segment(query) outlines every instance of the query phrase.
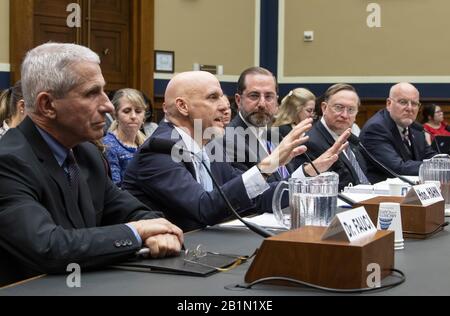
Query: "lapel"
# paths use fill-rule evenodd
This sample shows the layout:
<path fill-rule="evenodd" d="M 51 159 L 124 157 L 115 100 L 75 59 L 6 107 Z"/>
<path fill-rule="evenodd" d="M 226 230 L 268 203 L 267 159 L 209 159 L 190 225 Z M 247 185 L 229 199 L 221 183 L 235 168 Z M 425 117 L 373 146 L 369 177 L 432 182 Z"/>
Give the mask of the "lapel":
<path fill-rule="evenodd" d="M 85 223 L 85 227 L 89 228 L 96 226 L 96 212 L 92 203 L 93 199 L 90 188 L 88 183 L 89 175 L 89 168 L 84 167 L 88 165 L 84 160 L 84 156 L 81 152 L 81 146 L 78 146 L 73 149 L 74 155 L 78 163 L 80 170 L 79 196 L 78 205 L 83 216 Z"/>
<path fill-rule="evenodd" d="M 334 145 L 335 141 L 331 135 L 320 121 L 319 121 L 315 124 L 317 124 L 317 128 L 319 132 L 325 140 L 328 146 L 326 147 L 328 148 Z M 355 183 L 359 183 L 359 179 L 356 173 L 356 172 L 348 159 L 344 153 L 339 154 L 339 160 L 344 164 L 351 174 L 352 178 Z"/>
<path fill-rule="evenodd" d="M 46 171 L 54 181 L 58 187 L 60 191 L 59 193 L 64 204 L 66 214 L 73 227 L 78 229 L 86 227 L 84 221 L 81 215 L 77 204 L 74 200 L 71 193 L 67 177 L 62 167 L 60 167 L 49 147 L 42 137 L 31 119 L 27 117 L 18 128 L 25 136 L 37 157 L 42 164 L 42 170 Z"/>
<path fill-rule="evenodd" d="M 182 143 L 184 148 L 186 148 L 184 143 L 182 140 L 181 136 L 176 130 L 173 124 L 164 121 L 160 123 L 160 126 L 158 130 L 158 134 L 153 137 L 160 137 L 165 139 L 169 139 L 176 142 L 177 144 L 180 140 Z M 196 174 L 195 168 L 193 162 L 189 161 L 185 161 L 181 162 L 183 163 L 188 171 L 193 177 L 195 180 L 197 179 Z M 173 139 L 176 134 L 177 139 Z"/>
<path fill-rule="evenodd" d="M 237 129 L 238 128 L 235 132 L 233 142 L 234 140 L 234 151 L 235 149 L 234 157 L 238 156 L 237 150 L 242 148 L 236 146 L 242 143 L 236 138 L 240 137 L 245 140 L 245 149 L 244 147 L 245 155 L 245 161 L 254 165 L 256 164 L 255 160 L 259 162 L 267 156 L 267 149 L 263 147 L 255 134 L 250 130 L 248 125 L 244 122 L 239 114 L 233 119 L 233 122 L 228 126 Z M 240 130 L 244 134 L 237 135 Z M 256 149 L 256 153 L 254 150 L 251 149 Z M 254 147 L 256 143 L 256 148 Z M 266 137 L 266 135 L 262 135 Z"/>

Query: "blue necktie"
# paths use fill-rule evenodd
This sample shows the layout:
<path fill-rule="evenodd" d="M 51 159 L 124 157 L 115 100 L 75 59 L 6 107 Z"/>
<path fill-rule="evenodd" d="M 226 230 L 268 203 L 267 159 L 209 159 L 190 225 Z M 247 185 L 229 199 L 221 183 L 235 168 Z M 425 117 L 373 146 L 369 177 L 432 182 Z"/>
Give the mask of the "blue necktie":
<path fill-rule="evenodd" d="M 207 171 L 205 168 L 204 163 L 208 169 L 209 171 L 210 169 L 210 161 L 208 156 L 205 151 L 206 150 L 201 150 L 203 151 L 198 153 L 194 156 L 196 159 L 197 168 L 198 174 L 198 180 L 200 184 L 201 184 L 205 191 L 210 192 L 214 191 L 213 190 L 213 185 L 212 180 Z"/>
<path fill-rule="evenodd" d="M 356 157 L 350 147 L 349 146 L 346 150 L 347 157 L 355 171 L 358 177 L 360 184 L 370 184 L 370 183 L 367 178 L 360 166 L 356 158 Z"/>
<path fill-rule="evenodd" d="M 77 203 L 78 199 L 79 190 L 80 176 L 80 170 L 77 163 L 72 150 L 71 149 L 68 153 L 64 164 L 69 183 L 70 186 L 75 200 Z"/>
<path fill-rule="evenodd" d="M 282 179 L 286 179 L 290 177 L 290 173 L 286 167 L 287 166 L 281 166 L 278 168 L 278 172 Z M 269 141 L 267 141 L 267 147 L 269 155 L 270 155 L 275 148 L 275 146 Z"/>

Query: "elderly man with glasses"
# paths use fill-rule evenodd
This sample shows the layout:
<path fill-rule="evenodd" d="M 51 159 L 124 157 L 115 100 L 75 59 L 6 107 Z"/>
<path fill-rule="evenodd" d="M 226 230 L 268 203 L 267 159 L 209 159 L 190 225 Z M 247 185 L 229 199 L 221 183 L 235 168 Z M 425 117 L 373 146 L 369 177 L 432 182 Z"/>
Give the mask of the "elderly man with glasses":
<path fill-rule="evenodd" d="M 330 148 L 340 136 L 346 133 L 350 133 L 351 128 L 355 121 L 359 108 L 360 100 L 353 86 L 346 84 L 337 84 L 332 86 L 326 91 L 322 105 L 323 117 L 313 127 L 307 134 L 310 140 L 305 144 L 308 149 L 308 155 L 313 159 L 320 156 Z M 354 185 L 361 184 L 370 184 L 366 175 L 367 167 L 364 158 L 357 147 L 351 144 L 339 155 L 339 159 L 331 166 L 330 170 L 339 174 L 339 189 L 341 190 L 350 183 Z"/>
<path fill-rule="evenodd" d="M 424 159 L 432 158 L 436 153 L 426 142 L 422 126 L 415 122 L 420 108 L 420 95 L 418 90 L 410 83 L 398 83 L 391 88 L 389 97 L 387 100 L 387 107 L 372 117 L 365 125 L 361 133 L 361 140 L 364 145 L 378 160 L 398 174 L 417 176 L 421 165 Z M 370 166 L 369 169 L 369 175 L 372 180 L 379 181 L 385 180 L 389 176 Z"/>

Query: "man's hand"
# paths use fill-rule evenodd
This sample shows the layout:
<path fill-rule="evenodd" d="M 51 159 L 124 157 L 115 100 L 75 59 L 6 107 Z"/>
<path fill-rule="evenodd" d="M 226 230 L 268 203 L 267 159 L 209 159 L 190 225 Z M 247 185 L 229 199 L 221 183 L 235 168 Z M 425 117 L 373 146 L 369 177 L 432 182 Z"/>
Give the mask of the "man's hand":
<path fill-rule="evenodd" d="M 347 141 L 351 134 L 351 129 L 348 129 L 339 137 L 332 147 L 331 147 L 325 152 L 315 160 L 313 162 L 314 166 L 317 168 L 320 173 L 328 171 L 331 166 L 338 160 L 339 156 L 349 145 Z M 311 176 L 316 176 L 317 174 L 314 169 L 311 165 L 307 165 L 305 168 L 306 173 Z"/>
<path fill-rule="evenodd" d="M 154 258 L 161 258 L 165 256 L 177 255 L 179 253 L 184 242 L 184 239 L 182 230 L 165 219 L 161 218 L 160 219 L 144 220 L 130 223 L 136 230 L 146 246 L 150 249 L 150 255 Z"/>
<path fill-rule="evenodd" d="M 288 134 L 274 151 L 267 157 L 258 164 L 259 169 L 263 172 L 269 174 L 274 172 L 281 166 L 288 164 L 293 158 L 306 152 L 307 148 L 304 146 L 300 146 L 308 141 L 309 137 L 304 134 L 312 128 L 312 119 L 306 119 L 293 128 L 293 130 Z"/>

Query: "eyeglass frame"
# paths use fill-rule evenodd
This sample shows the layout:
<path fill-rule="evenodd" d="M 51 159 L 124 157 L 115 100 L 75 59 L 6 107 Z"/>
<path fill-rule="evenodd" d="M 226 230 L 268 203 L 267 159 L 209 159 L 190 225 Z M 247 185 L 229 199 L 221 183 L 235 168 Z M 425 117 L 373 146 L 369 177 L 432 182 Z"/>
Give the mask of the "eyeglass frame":
<path fill-rule="evenodd" d="M 254 92 L 250 92 L 248 93 L 242 93 L 241 96 L 249 99 L 250 101 L 254 102 L 258 102 L 260 101 L 262 96 L 263 96 L 265 101 L 269 103 L 272 103 L 278 100 L 279 99 L 279 95 L 276 93 L 264 93 Z M 273 97 L 273 100 L 268 99 L 268 95 L 270 99 L 271 98 Z M 252 97 L 251 98 L 252 93 L 255 97 Z M 256 95 L 258 95 L 258 99 L 257 97 L 256 99 Z"/>
<path fill-rule="evenodd" d="M 341 104 L 337 103 L 332 105 L 327 102 L 323 102 L 325 103 L 331 108 L 333 112 L 337 114 L 342 114 L 345 110 L 349 116 L 357 116 L 357 114 L 359 113 L 359 109 L 360 108 L 356 107 L 354 114 L 352 110 L 353 110 L 353 108 L 347 107 Z M 343 108 L 340 110 L 336 110 L 336 106 L 339 106 Z M 352 111 L 352 113 L 350 112 L 351 111 Z"/>
<path fill-rule="evenodd" d="M 419 109 L 422 105 L 420 101 L 415 101 L 407 99 L 403 99 L 403 98 L 397 100 L 392 98 L 389 98 L 389 100 L 394 101 L 394 102 L 399 104 L 404 108 L 405 108 L 410 105 L 414 109 Z M 401 104 L 404 103 L 407 102 L 406 104 Z M 402 101 L 404 102 L 401 102 Z"/>

